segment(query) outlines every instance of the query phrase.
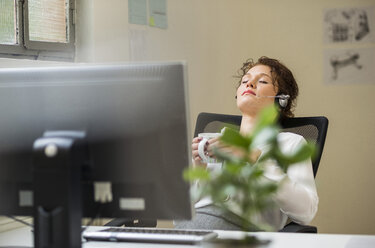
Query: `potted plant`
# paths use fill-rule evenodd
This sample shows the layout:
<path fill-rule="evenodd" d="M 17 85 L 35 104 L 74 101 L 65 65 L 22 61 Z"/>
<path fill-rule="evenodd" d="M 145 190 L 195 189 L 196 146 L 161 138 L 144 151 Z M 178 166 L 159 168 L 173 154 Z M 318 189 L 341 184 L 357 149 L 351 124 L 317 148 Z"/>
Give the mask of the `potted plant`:
<path fill-rule="evenodd" d="M 224 152 L 219 149 L 213 150 L 217 158 L 223 161 L 223 166 L 221 171 L 210 171 L 200 166 L 191 167 L 184 171 L 184 178 L 191 182 L 199 180 L 199 187 L 192 187 L 192 199 L 196 200 L 206 196 L 211 197 L 213 203 L 225 213 L 233 215 L 240 220 L 241 226 L 243 231 L 255 230 L 274 231 L 270 226 L 264 223 L 260 223 L 254 216 L 268 209 L 273 204 L 272 195 L 275 194 L 278 188 L 278 184 L 272 181 L 263 179 L 265 161 L 272 159 L 276 162 L 285 173 L 289 165 L 303 161 L 311 157 L 315 149 L 314 145 L 310 143 L 301 146 L 296 150 L 294 154 L 283 154 L 277 141 L 277 136 L 281 128 L 277 125 L 278 112 L 275 106 L 263 109 L 258 118 L 256 125 L 251 134 L 243 136 L 237 131 L 229 127 L 225 128 L 220 139 L 224 143 L 242 151 L 240 156 Z M 252 236 L 246 235 L 243 240 L 229 240 L 230 243 L 251 244 L 263 243 Z M 259 144 L 267 144 L 270 148 L 259 157 L 254 158 L 254 153 L 256 153 Z M 221 240 L 218 242 L 228 242 L 228 240 Z"/>

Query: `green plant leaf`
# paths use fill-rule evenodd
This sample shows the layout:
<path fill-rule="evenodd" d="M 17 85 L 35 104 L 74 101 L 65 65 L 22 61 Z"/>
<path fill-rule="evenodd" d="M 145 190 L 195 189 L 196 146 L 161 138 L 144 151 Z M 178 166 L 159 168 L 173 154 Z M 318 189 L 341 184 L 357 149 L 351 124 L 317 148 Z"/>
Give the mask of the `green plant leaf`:
<path fill-rule="evenodd" d="M 274 156 L 277 161 L 283 170 L 286 171 L 288 167 L 292 164 L 298 163 L 306 160 L 312 158 L 315 152 L 316 148 L 315 144 L 310 143 L 306 143 L 298 147 L 294 154 L 287 155 L 282 153 L 280 149 L 275 149 L 275 151 Z"/>
<path fill-rule="evenodd" d="M 211 177 L 209 171 L 202 167 L 198 166 L 197 167 L 193 167 L 185 169 L 183 173 L 183 178 L 187 181 L 201 180 L 206 181 L 210 179 Z"/>
<path fill-rule="evenodd" d="M 277 143 L 277 136 L 279 133 L 279 128 L 278 128 L 274 126 L 270 125 L 264 127 L 254 134 L 253 140 L 250 147 L 250 150 L 254 149 L 262 145 L 269 144 L 275 144 L 276 141 Z"/>
<path fill-rule="evenodd" d="M 224 168 L 229 174 L 234 175 L 238 175 L 241 171 L 241 169 L 243 165 L 241 164 L 239 164 L 227 162 L 227 164 L 226 162 Z"/>
<path fill-rule="evenodd" d="M 225 128 L 221 137 L 220 140 L 226 143 L 226 144 L 234 146 L 243 148 L 246 150 L 247 150 L 250 144 L 250 139 L 241 135 L 238 131 L 229 128 Z"/>
<path fill-rule="evenodd" d="M 265 127 L 276 124 L 278 116 L 278 111 L 275 105 L 273 104 L 270 106 L 265 108 L 259 113 L 256 124 L 254 130 L 253 134 L 255 134 L 261 130 Z"/>

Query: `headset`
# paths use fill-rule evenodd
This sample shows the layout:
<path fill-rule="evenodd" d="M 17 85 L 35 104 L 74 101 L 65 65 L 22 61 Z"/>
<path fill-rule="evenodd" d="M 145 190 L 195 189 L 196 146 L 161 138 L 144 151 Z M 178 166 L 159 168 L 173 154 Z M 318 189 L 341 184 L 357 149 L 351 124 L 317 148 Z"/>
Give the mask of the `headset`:
<path fill-rule="evenodd" d="M 280 95 L 274 96 L 257 96 L 255 97 L 262 98 L 275 98 L 275 103 L 281 107 L 281 108 L 285 108 L 288 104 L 289 99 L 290 97 L 289 95 L 281 94 Z M 237 99 L 237 96 L 234 97 Z"/>

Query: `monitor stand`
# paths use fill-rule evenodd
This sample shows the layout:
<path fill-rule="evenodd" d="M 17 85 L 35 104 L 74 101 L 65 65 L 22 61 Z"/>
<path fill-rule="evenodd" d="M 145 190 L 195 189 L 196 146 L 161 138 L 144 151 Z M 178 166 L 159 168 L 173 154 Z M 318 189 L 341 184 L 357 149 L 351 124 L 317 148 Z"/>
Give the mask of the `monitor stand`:
<path fill-rule="evenodd" d="M 82 165 L 88 160 L 88 149 L 85 139 L 85 132 L 79 131 L 48 131 L 40 138 L 35 141 L 33 147 L 34 212 L 34 244 L 36 248 L 48 247 L 51 248 L 77 248 L 81 247 L 81 221 L 82 217 L 81 188 L 81 175 Z"/>

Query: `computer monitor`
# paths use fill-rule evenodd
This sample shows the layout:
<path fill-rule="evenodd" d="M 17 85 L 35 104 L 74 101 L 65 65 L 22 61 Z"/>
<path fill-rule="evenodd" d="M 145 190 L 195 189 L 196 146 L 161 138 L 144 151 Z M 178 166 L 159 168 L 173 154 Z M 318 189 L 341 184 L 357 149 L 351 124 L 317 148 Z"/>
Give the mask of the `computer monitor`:
<path fill-rule="evenodd" d="M 0 215 L 34 215 L 36 247 L 45 242 L 62 242 L 61 248 L 71 246 L 80 236 L 80 232 L 74 229 L 79 225 L 80 230 L 81 216 L 138 219 L 190 219 L 192 210 L 189 195 L 189 186 L 182 178 L 182 171 L 190 164 L 187 99 L 186 70 L 185 65 L 179 62 L 157 63 L 144 64 L 117 64 L 77 65 L 56 67 L 20 68 L 12 68 L 0 69 Z M 44 233 L 52 231 L 52 235 L 60 236 L 56 231 L 75 237 L 61 237 L 51 241 L 49 236 Z M 106 203 L 100 203 L 94 198 L 98 196 Z"/>

